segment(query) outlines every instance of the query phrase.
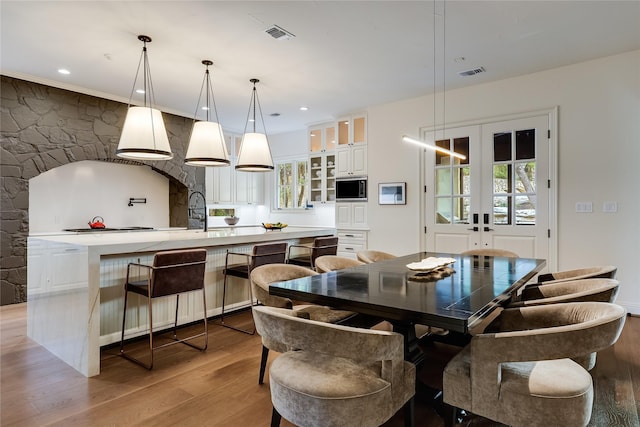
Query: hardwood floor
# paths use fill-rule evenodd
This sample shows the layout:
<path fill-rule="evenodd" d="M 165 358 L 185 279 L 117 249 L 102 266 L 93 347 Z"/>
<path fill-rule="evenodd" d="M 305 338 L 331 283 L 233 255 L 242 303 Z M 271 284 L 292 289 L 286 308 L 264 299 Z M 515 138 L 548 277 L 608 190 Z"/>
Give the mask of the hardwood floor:
<path fill-rule="evenodd" d="M 269 426 L 271 409 L 268 379 L 261 387 L 257 382 L 261 345 L 259 335 L 250 336 L 219 326 L 213 320 L 209 326 L 209 349 L 203 353 L 186 346 L 178 345 L 156 352 L 155 369 L 148 371 L 118 356 L 118 348 L 104 349 L 101 356 L 101 375 L 87 379 L 28 338 L 26 334 L 26 303 L 0 307 L 0 426 L 174 426 Z M 592 371 L 596 391 L 591 426 L 639 426 L 640 392 L 640 318 L 628 317 L 621 338 L 614 347 L 599 353 L 597 367 Z M 442 426 L 443 422 L 423 395 L 418 395 L 416 402 L 416 426 Z M 494 426 L 499 425 L 479 417 L 470 416 L 463 424 L 469 426 Z M 228 319 L 249 326 L 249 313 L 245 312 Z M 386 423 L 386 427 L 403 426 L 402 414 L 398 414 Z M 145 341 L 131 344 L 132 349 L 145 351 Z M 292 426 L 283 419 L 282 426 Z"/>

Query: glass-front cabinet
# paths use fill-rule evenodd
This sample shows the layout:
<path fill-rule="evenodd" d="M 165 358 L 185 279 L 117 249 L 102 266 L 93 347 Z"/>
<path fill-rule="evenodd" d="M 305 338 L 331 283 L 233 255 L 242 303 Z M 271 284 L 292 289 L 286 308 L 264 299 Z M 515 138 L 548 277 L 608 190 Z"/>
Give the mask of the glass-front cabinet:
<path fill-rule="evenodd" d="M 337 143 L 336 122 L 330 122 L 312 126 L 308 129 L 309 147 L 310 156 L 309 159 L 309 200 L 310 204 L 331 202 L 335 201 L 336 156 L 335 151 Z"/>
<path fill-rule="evenodd" d="M 335 152 L 327 153 L 312 154 L 310 157 L 310 203 L 323 203 L 335 201 Z"/>
<path fill-rule="evenodd" d="M 334 122 L 316 125 L 309 128 L 309 153 L 316 153 L 329 152 L 335 150 L 336 146 L 336 127 Z"/>
<path fill-rule="evenodd" d="M 348 117 L 344 117 L 338 120 L 338 148 L 343 147 L 367 143 L 367 136 L 366 115 L 362 114 L 358 115 L 353 115 Z"/>

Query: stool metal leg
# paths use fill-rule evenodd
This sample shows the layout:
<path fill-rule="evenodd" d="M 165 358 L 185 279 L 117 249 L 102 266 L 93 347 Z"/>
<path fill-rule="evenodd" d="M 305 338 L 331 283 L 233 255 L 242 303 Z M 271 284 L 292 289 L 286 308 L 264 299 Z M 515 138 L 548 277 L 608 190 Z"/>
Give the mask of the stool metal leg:
<path fill-rule="evenodd" d="M 226 294 L 227 286 L 227 279 L 228 275 L 226 273 L 228 266 L 228 258 L 229 254 L 228 253 L 225 262 L 224 278 L 223 283 L 223 294 L 221 316 L 221 325 L 228 328 L 251 335 L 254 335 L 256 331 L 255 326 L 255 322 L 252 330 L 247 330 L 230 325 L 225 323 L 224 319 Z M 253 305 L 253 297 L 250 282 L 249 283 L 249 287 L 250 305 Z M 249 259 L 247 263 L 247 268 L 248 274 L 250 277 L 251 265 Z M 250 281 L 250 280 L 250 278 L 246 279 Z"/>

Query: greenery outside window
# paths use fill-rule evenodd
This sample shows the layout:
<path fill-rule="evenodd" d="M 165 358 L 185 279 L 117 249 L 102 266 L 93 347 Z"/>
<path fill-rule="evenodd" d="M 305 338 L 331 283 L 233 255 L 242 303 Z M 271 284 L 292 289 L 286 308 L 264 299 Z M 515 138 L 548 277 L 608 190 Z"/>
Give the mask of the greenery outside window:
<path fill-rule="evenodd" d="M 308 159 L 302 159 L 298 160 L 294 160 L 278 163 L 276 163 L 276 209 L 304 209 L 307 203 L 309 191 L 308 186 L 308 178 L 309 170 Z"/>

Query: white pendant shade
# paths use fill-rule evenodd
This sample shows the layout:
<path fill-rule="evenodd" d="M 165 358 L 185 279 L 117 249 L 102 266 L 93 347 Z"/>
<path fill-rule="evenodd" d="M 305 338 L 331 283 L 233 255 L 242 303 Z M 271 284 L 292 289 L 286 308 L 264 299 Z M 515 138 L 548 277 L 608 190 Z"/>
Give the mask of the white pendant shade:
<path fill-rule="evenodd" d="M 170 159 L 174 156 L 171 151 L 169 141 L 160 110 L 147 107 L 129 107 L 116 153 L 118 157 L 141 160 L 163 160 Z"/>
<path fill-rule="evenodd" d="M 235 168 L 239 170 L 254 172 L 266 172 L 274 169 L 273 163 L 266 135 L 261 133 L 245 133 L 243 137 L 238 159 Z"/>
<path fill-rule="evenodd" d="M 224 139 L 222 127 L 218 123 L 207 121 L 198 121 L 194 123 L 185 160 L 185 163 L 194 166 L 229 166 L 230 162 Z"/>

